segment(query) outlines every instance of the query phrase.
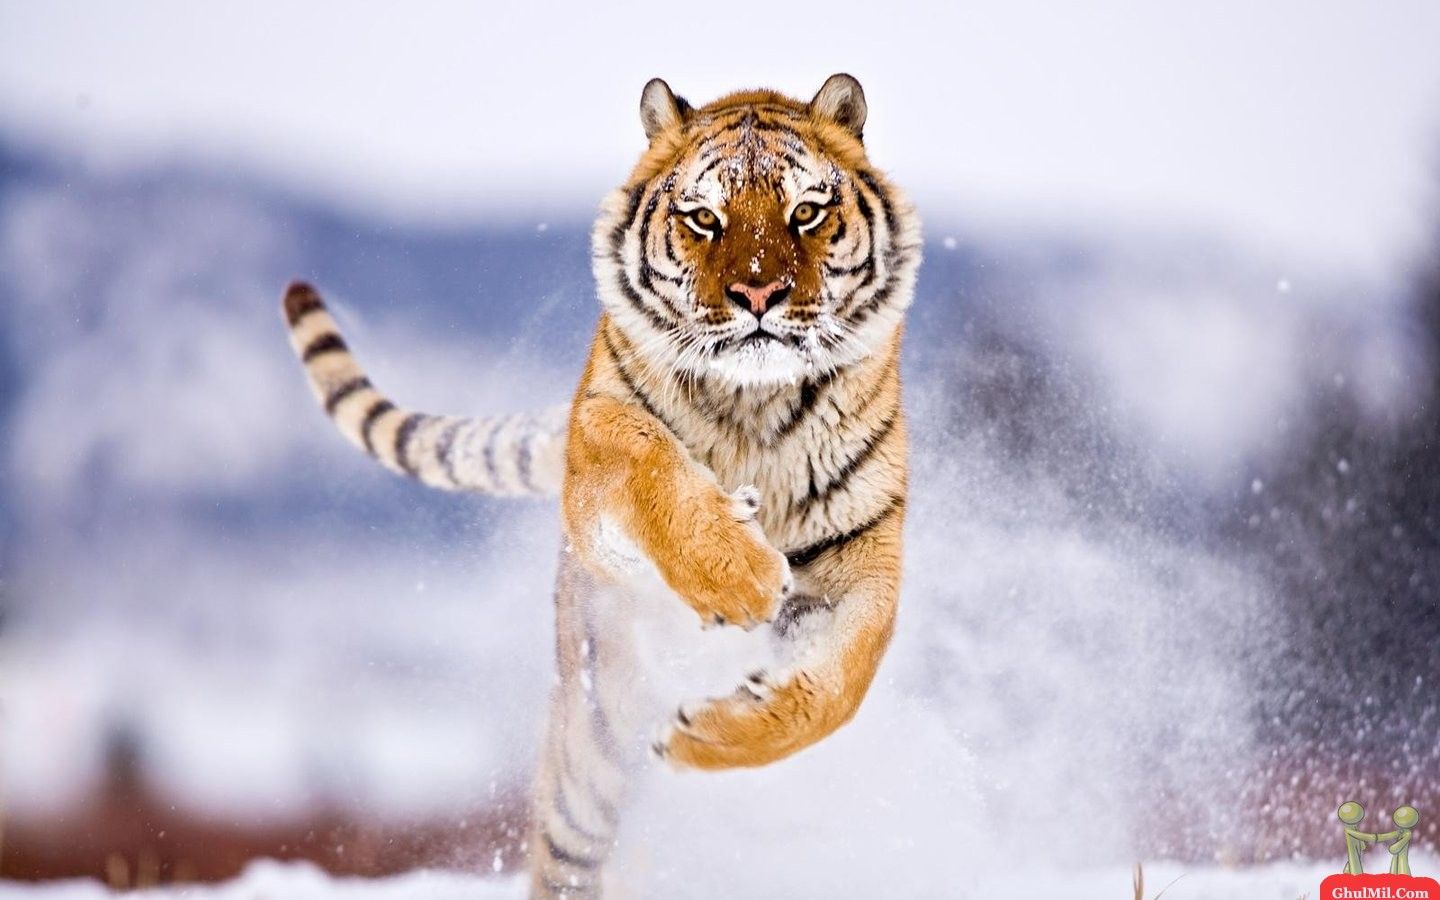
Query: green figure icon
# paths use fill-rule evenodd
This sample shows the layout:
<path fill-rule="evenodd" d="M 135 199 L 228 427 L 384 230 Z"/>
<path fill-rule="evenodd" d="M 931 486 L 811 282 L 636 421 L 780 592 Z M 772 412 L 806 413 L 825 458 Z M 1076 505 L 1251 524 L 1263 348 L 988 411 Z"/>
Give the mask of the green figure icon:
<path fill-rule="evenodd" d="M 1418 812 L 1408 805 L 1397 808 L 1392 815 L 1395 830 L 1376 836 L 1381 841 L 1393 841 L 1388 848 L 1392 858 L 1390 869 L 1391 874 L 1411 875 L 1408 860 L 1408 851 L 1413 829 L 1418 822 Z"/>
<path fill-rule="evenodd" d="M 1365 809 L 1358 803 L 1351 800 L 1342 804 L 1337 811 L 1338 818 L 1345 825 L 1347 860 L 1343 873 L 1348 874 L 1362 874 L 1363 870 L 1361 853 L 1364 847 L 1380 839 L 1379 835 L 1359 831 L 1354 827 L 1365 817 Z"/>

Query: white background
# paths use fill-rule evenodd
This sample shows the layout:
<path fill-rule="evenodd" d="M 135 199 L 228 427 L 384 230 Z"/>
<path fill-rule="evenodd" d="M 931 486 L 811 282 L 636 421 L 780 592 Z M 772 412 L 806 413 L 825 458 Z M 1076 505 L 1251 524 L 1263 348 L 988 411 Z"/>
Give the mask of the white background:
<path fill-rule="evenodd" d="M 548 204 L 587 209 L 628 167 L 642 141 L 635 108 L 643 81 L 658 74 L 697 103 L 734 88 L 764 84 L 806 97 L 834 70 L 850 70 L 865 83 L 870 98 L 872 155 L 928 204 L 928 220 L 1083 224 L 1092 219 L 1220 230 L 1265 252 L 1375 276 L 1412 261 L 1424 232 L 1440 133 L 1440 4 L 1432 2 L 1171 2 L 762 3 L 292 3 L 273 0 L 211 5 L 162 0 L 143 4 L 0 2 L 0 123 L 115 153 L 196 152 L 351 202 L 425 218 L 539 214 Z"/>

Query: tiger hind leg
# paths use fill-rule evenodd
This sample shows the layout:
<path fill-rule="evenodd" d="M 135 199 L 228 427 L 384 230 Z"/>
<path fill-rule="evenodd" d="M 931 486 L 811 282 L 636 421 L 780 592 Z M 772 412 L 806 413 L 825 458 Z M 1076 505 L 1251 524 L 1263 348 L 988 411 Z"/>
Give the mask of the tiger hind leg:
<path fill-rule="evenodd" d="M 600 898 L 604 868 L 615 845 L 625 787 L 625 773 L 606 759 L 594 756 L 590 737 L 569 726 L 570 717 L 553 710 L 542 762 L 536 778 L 528 843 L 532 881 L 531 898 Z"/>
<path fill-rule="evenodd" d="M 615 720 L 614 703 L 606 703 L 608 690 L 623 686 L 624 679 L 615 677 L 625 650 L 616 642 L 604 640 L 592 625 L 587 604 L 588 578 L 567 566 L 563 563 L 557 594 L 557 663 L 559 676 L 552 695 L 544 745 L 534 785 L 528 845 L 532 898 L 599 898 L 603 893 L 605 868 L 616 843 L 621 814 L 636 766 L 644 762 Z"/>

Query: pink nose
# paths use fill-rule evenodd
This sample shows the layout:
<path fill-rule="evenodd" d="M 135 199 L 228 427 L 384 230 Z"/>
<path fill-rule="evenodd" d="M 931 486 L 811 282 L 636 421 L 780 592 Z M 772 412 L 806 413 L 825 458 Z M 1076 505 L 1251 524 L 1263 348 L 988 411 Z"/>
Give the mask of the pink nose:
<path fill-rule="evenodd" d="M 725 292 L 731 301 L 753 312 L 757 317 L 762 316 L 771 308 L 783 301 L 789 293 L 789 288 L 778 279 L 762 286 L 755 286 L 738 283 L 731 284 Z"/>

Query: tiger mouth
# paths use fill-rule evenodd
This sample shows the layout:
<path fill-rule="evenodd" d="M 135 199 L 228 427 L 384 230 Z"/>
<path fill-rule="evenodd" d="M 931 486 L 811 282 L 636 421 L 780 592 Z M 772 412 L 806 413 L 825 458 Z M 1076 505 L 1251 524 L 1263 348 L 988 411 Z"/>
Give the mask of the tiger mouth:
<path fill-rule="evenodd" d="M 742 346 L 767 342 L 783 343 L 782 339 L 778 336 L 762 330 L 757 330 L 739 339 L 736 346 Z"/>
<path fill-rule="evenodd" d="M 800 342 L 797 337 L 789 335 L 780 335 L 760 328 L 742 336 L 733 337 L 720 344 L 719 350 L 732 350 L 747 347 L 757 347 L 771 343 L 796 349 L 800 348 Z"/>

